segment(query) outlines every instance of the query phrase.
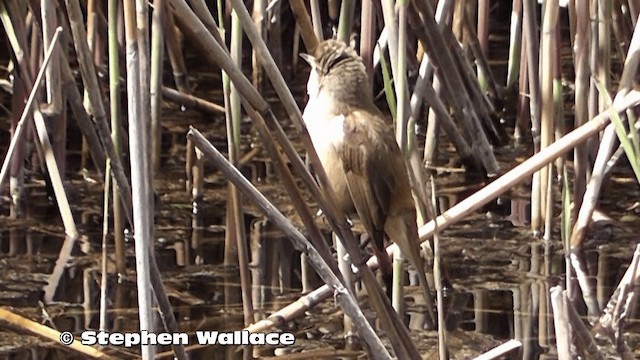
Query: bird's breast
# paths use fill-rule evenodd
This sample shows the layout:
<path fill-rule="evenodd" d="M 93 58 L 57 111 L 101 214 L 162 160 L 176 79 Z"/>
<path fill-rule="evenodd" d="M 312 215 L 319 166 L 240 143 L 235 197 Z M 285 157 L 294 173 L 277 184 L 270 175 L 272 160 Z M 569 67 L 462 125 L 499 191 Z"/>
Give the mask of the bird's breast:
<path fill-rule="evenodd" d="M 331 107 L 321 103 L 321 102 L 310 99 L 303 114 L 303 118 L 314 147 L 316 151 L 333 189 L 336 194 L 339 205 L 345 212 L 352 212 L 353 206 L 348 189 L 342 161 L 340 157 L 340 151 L 344 138 L 344 116 L 331 111 Z"/>

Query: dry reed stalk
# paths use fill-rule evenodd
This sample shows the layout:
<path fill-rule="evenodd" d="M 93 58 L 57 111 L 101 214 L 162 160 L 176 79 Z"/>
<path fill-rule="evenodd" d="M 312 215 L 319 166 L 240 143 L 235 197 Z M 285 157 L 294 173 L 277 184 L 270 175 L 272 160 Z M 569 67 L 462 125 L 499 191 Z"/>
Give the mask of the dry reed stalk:
<path fill-rule="evenodd" d="M 604 89 L 608 93 L 599 93 L 599 112 L 604 111 L 608 106 L 607 100 L 610 96 L 609 92 L 611 88 L 611 31 L 612 5 L 613 1 L 609 0 L 598 0 L 597 16 L 598 38 L 598 43 L 597 47 L 598 55 L 598 59 L 595 76 Z"/>
<path fill-rule="evenodd" d="M 131 224 L 133 219 L 132 210 L 131 188 L 124 172 L 122 163 L 113 143 L 107 123 L 106 116 L 95 69 L 87 43 L 86 35 L 86 31 L 81 21 L 82 15 L 78 4 L 76 9 L 77 0 L 70 0 L 74 6 L 73 10 L 68 10 L 70 24 L 74 40 L 74 44 L 85 89 L 88 89 L 88 96 L 91 104 L 92 114 L 94 118 L 97 131 L 111 163 L 116 182 L 119 187 L 124 210 L 128 220 Z M 68 63 L 62 60 L 63 76 L 69 79 L 73 79 Z M 75 90 L 71 89 L 70 97 L 76 98 Z"/>
<path fill-rule="evenodd" d="M 310 0 L 311 15 L 313 26 L 314 32 L 318 41 L 324 40 L 324 35 L 322 19 L 321 17 L 319 1 L 317 0 Z"/>
<path fill-rule="evenodd" d="M 540 137 L 540 150 L 544 149 L 554 142 L 555 133 L 556 111 L 554 99 L 554 61 L 556 49 L 555 43 L 556 33 L 556 28 L 558 21 L 559 5 L 558 0 L 548 0 L 545 4 L 544 10 L 542 34 L 541 49 L 540 56 L 542 60 L 540 69 L 541 77 L 541 101 L 542 109 L 541 114 Z M 552 189 L 549 187 L 550 179 L 553 175 L 553 169 L 551 163 L 539 171 L 539 180 L 540 190 L 539 195 L 541 220 L 546 224 L 549 223 L 553 213 L 548 213 L 547 203 L 553 204 Z M 533 229 L 533 231 L 540 230 L 540 226 Z"/>
<path fill-rule="evenodd" d="M 449 105 L 453 107 L 455 117 L 464 124 L 463 127 L 466 133 L 467 139 L 474 139 L 474 147 L 488 175 L 497 173 L 499 167 L 490 146 L 486 135 L 482 129 L 475 107 L 468 96 L 467 92 L 464 87 L 462 77 L 458 71 L 449 71 L 445 74 L 445 69 L 449 68 L 443 64 L 456 64 L 454 56 L 441 33 L 435 20 L 432 6 L 427 0 L 415 0 L 414 2 L 422 16 L 423 24 L 430 39 L 427 47 L 428 55 L 434 59 L 436 65 L 439 65 L 437 75 L 448 80 L 442 82 L 445 95 L 448 100 Z"/>
<path fill-rule="evenodd" d="M 550 296 L 553 309 L 553 315 L 557 353 L 559 360 L 567 360 L 575 358 L 576 354 L 572 354 L 571 350 L 572 338 L 572 332 L 569 319 L 568 309 L 568 299 L 564 295 L 561 286 L 557 285 L 550 289 Z"/>
<path fill-rule="evenodd" d="M 60 56 L 54 48 L 53 58 L 51 60 L 51 64 L 46 71 L 47 101 L 51 105 L 57 114 L 60 111 L 63 103 L 61 87 L 59 62 L 60 60 Z M 52 45 L 52 39 L 58 25 L 55 2 L 47 1 L 40 1 L 40 9 L 42 20 L 42 34 L 45 54 Z"/>
<path fill-rule="evenodd" d="M 624 15 L 620 2 L 623 0 L 614 1 L 614 3 L 611 10 L 612 14 L 611 24 L 614 37 L 613 46 L 615 46 L 615 51 L 619 58 L 624 63 L 628 49 L 631 30 L 629 26 L 627 26 L 630 21 L 628 15 L 628 11 Z"/>
<path fill-rule="evenodd" d="M 303 40 L 308 53 L 313 54 L 318 43 L 318 38 L 314 31 L 313 25 L 305 6 L 304 1 L 300 0 L 290 0 L 289 3 Z M 253 65 L 258 68 L 261 68 L 260 64 L 257 62 Z M 297 54 L 293 55 L 297 57 Z"/>
<path fill-rule="evenodd" d="M 143 81 L 149 79 L 144 75 L 138 75 L 147 69 L 141 67 L 141 60 L 147 57 L 139 53 L 139 38 L 136 31 L 138 29 L 136 12 L 137 6 L 132 0 L 124 0 L 123 5 L 125 26 L 126 52 L 127 96 L 129 129 L 129 147 L 131 167 L 131 177 L 133 204 L 133 225 L 135 229 L 136 283 L 139 314 L 139 330 L 153 332 L 154 328 L 152 311 L 153 301 L 151 290 L 147 285 L 151 283 L 150 264 L 150 252 L 153 252 L 152 231 L 153 221 L 150 214 L 154 208 L 150 207 L 151 186 L 149 182 L 149 168 L 147 164 L 149 157 L 147 142 L 148 130 L 145 123 L 146 117 L 142 116 L 141 108 L 147 105 L 141 98 L 142 86 Z M 147 344 L 141 344 L 142 359 L 147 360 L 153 359 L 155 352 L 154 347 Z M 69 11 L 79 12 L 80 8 L 77 0 L 66 0 Z"/>
<path fill-rule="evenodd" d="M 580 1 L 575 4 L 575 12 L 570 13 L 576 24 L 574 43 L 575 89 L 574 122 L 574 126 L 578 127 L 585 123 L 588 118 L 588 95 L 590 71 L 589 64 L 589 17 L 588 2 L 584 1 Z M 587 145 L 581 144 L 574 149 L 574 183 L 573 198 L 575 203 L 572 217 L 575 219 L 578 210 L 581 206 L 582 200 L 585 190 L 587 180 L 589 166 L 588 162 Z"/>
<path fill-rule="evenodd" d="M 375 45 L 376 24 L 376 20 L 374 7 L 372 1 L 364 1 L 361 6 L 361 14 L 360 18 L 361 22 L 360 40 L 360 55 L 369 78 L 369 84 L 373 86 L 374 73 L 373 56 Z M 317 4 L 317 1 L 311 1 L 314 2 Z"/>
<path fill-rule="evenodd" d="M 36 77 L 34 85 L 28 97 L 19 121 L 15 128 L 14 133 L 12 137 L 4 160 L 0 172 L 0 188 L 8 175 L 9 166 L 17 145 L 21 141 L 27 120 L 28 116 L 34 108 L 34 103 L 36 96 L 38 87 L 44 76 L 55 47 L 54 45 L 58 37 L 63 28 L 58 28 L 51 42 L 51 46 L 44 59 L 41 67 Z M 9 29 L 4 21 L 5 29 Z M 5 13 L 4 9 L 0 9 L 1 12 Z"/>
<path fill-rule="evenodd" d="M 501 96 L 496 82 L 490 67 L 488 57 L 488 50 L 485 50 L 485 46 L 478 40 L 480 35 L 476 33 L 472 22 L 468 13 L 464 18 L 464 23 L 469 34 L 469 45 L 474 55 L 477 69 L 478 83 L 480 90 L 484 93 L 488 93 L 492 98 L 497 99 Z M 472 84 L 476 85 L 473 81 Z"/>
<path fill-rule="evenodd" d="M 602 113 L 586 124 L 572 131 L 546 148 L 515 167 L 482 189 L 449 209 L 440 216 L 423 226 L 419 229 L 420 237 L 423 241 L 432 235 L 436 222 L 440 231 L 460 220 L 465 216 L 524 180 L 534 172 L 575 146 L 602 130 L 610 122 L 610 111 L 620 112 L 640 104 L 640 92 L 633 90 L 620 96 L 619 100 L 613 105 L 612 109 Z M 395 250 L 395 244 L 387 249 L 390 254 Z"/>
<path fill-rule="evenodd" d="M 166 0 L 154 0 L 154 10 L 152 16 L 152 22 L 151 35 L 152 33 L 151 45 L 150 64 L 151 64 L 149 85 L 150 97 L 150 133 L 151 176 L 153 180 L 153 175 L 159 171 L 161 163 L 162 137 L 162 126 L 161 122 L 162 112 L 161 106 L 163 101 L 161 88 L 162 84 L 163 67 L 165 40 L 164 35 L 164 30 L 166 7 Z"/>
<path fill-rule="evenodd" d="M 637 303 L 638 295 L 632 290 L 637 287 L 640 280 L 640 245 L 636 245 L 632 260 L 626 271 L 608 302 L 603 313 L 597 320 L 594 326 L 597 333 L 607 336 L 613 340 L 616 345 L 623 341 L 621 334 L 627 317 Z"/>
<path fill-rule="evenodd" d="M 529 84 L 528 79 L 527 56 L 526 58 L 527 46 L 526 41 L 522 41 L 520 60 L 520 65 L 518 87 L 518 94 L 517 107 L 516 122 L 514 132 L 514 137 L 517 142 L 521 142 L 526 134 L 530 132 L 531 129 L 529 125 L 531 117 L 530 107 L 530 99 L 528 95 Z"/>
<path fill-rule="evenodd" d="M 251 294 L 251 283 L 249 267 L 249 251 L 246 239 L 246 232 L 244 226 L 244 217 L 242 207 L 242 199 L 236 187 L 230 184 L 227 211 L 231 214 L 227 219 L 227 231 L 231 230 L 232 238 L 236 243 L 242 295 L 243 310 L 245 327 L 254 322 L 254 309 Z M 231 82 L 229 97 L 229 115 L 227 119 L 227 134 L 229 162 L 237 167 L 240 156 L 240 133 L 241 111 L 240 95 Z M 243 31 L 236 12 L 231 13 L 231 36 L 230 55 L 237 67 L 242 68 L 242 43 Z"/>
<path fill-rule="evenodd" d="M 473 29 L 471 26 L 467 28 L 469 35 L 468 40 L 473 44 L 474 42 L 478 44 L 480 52 L 483 54 L 488 54 L 489 48 L 489 13 L 490 7 L 489 0 L 477 0 L 477 33 L 476 37 L 471 31 Z M 482 90 L 485 91 L 489 88 L 488 77 L 492 76 L 490 70 L 488 73 L 485 68 L 478 67 L 478 81 Z M 471 24 L 472 22 L 467 12 L 463 16 L 466 23 Z M 479 54 L 475 54 L 477 60 Z"/>
<path fill-rule="evenodd" d="M 191 95 L 191 86 L 188 79 L 188 74 L 184 60 L 184 57 L 181 51 L 180 36 L 174 22 L 174 18 L 173 11 L 167 11 L 164 19 L 165 23 L 164 26 L 166 42 L 167 52 L 177 90 L 188 95 Z M 195 9 L 197 1 L 192 1 L 194 7 Z M 164 92 L 162 96 L 166 96 Z"/>
<path fill-rule="evenodd" d="M 268 3 L 266 0 L 255 0 L 253 4 L 252 16 L 254 23 L 256 29 L 260 36 L 264 40 L 266 40 L 266 24 L 265 20 L 266 16 L 266 10 Z M 254 51 L 252 51 L 252 83 L 256 88 L 261 89 L 263 84 L 263 75 L 261 66 L 259 64 L 259 59 L 257 53 Z"/>
<path fill-rule="evenodd" d="M 65 100 L 63 98 L 64 94 L 61 90 L 62 85 L 59 65 L 60 57 L 59 50 L 54 50 L 54 54 L 52 60 L 52 64 L 48 67 L 46 75 L 46 97 L 47 107 L 42 110 L 50 125 L 50 133 L 54 155 L 57 161 L 61 176 L 65 179 L 66 167 L 67 119 L 67 115 L 62 106 Z M 40 9 L 42 29 L 42 40 L 44 53 L 51 46 L 50 42 L 58 23 L 55 2 L 41 0 L 40 5 Z"/>
<path fill-rule="evenodd" d="M 117 0 L 108 0 L 108 53 L 109 75 L 109 86 L 111 129 L 111 133 L 112 141 L 116 152 L 120 157 L 121 151 L 121 147 L 120 140 L 121 136 L 120 129 L 121 124 L 120 117 L 120 76 L 119 47 L 117 35 L 118 15 L 119 8 Z M 121 275 L 126 275 L 126 260 L 124 238 L 124 218 L 122 203 L 117 200 L 121 197 L 119 187 L 115 183 L 112 188 L 113 203 L 113 225 L 114 241 L 116 264 L 116 271 Z M 111 164 L 108 164 L 109 176 L 112 176 L 111 171 Z"/>
<path fill-rule="evenodd" d="M 520 58 L 522 43 L 522 21 L 523 17 L 522 12 L 522 0 L 513 0 L 511 17 L 510 30 L 509 56 L 508 61 L 507 80 L 505 86 L 508 89 L 512 87 L 516 82 L 517 76 L 520 72 Z"/>
<path fill-rule="evenodd" d="M 529 92 L 530 99 L 529 103 L 531 118 L 531 131 L 533 139 L 534 152 L 540 151 L 540 98 L 541 96 L 539 74 L 538 70 L 539 48 L 536 18 L 536 0 L 523 0 L 523 30 L 526 46 Z M 540 231 L 542 224 L 542 205 L 541 194 L 542 188 L 539 173 L 535 173 L 532 180 L 531 203 L 531 227 L 535 234 Z"/>
<path fill-rule="evenodd" d="M 589 310 L 589 314 L 592 319 L 600 314 L 600 309 L 593 295 L 592 282 L 587 276 L 584 263 L 584 257 L 582 253 L 583 243 L 587 228 L 597 202 L 607 162 L 611 156 L 615 139 L 615 128 L 611 125 L 605 130 L 593 169 L 593 173 L 584 193 L 571 237 L 571 258 L 586 302 Z M 614 107 L 622 102 L 625 96 L 633 92 L 633 78 L 640 62 L 640 30 L 636 29 L 631 40 L 630 51 L 626 59 L 620 81 L 618 93 L 614 101 Z"/>
<path fill-rule="evenodd" d="M 491 360 L 499 358 L 507 354 L 512 351 L 521 347 L 522 343 L 518 340 L 512 339 L 474 358 L 474 360 Z"/>
<path fill-rule="evenodd" d="M 79 236 L 64 187 L 61 175 L 55 158 L 53 152 L 42 113 L 37 109 L 33 109 L 33 118 L 40 143 L 41 143 L 49 176 L 50 177 L 56 200 L 64 226 L 66 235 L 70 238 L 77 239 Z"/>
<path fill-rule="evenodd" d="M 429 117 L 434 119 L 435 115 L 437 118 L 456 148 L 457 153 L 464 165 L 473 170 L 481 170 L 479 160 L 473 152 L 462 134 L 462 132 L 453 121 L 441 99 L 439 87 L 437 77 L 432 85 L 431 80 L 433 73 L 433 63 L 428 56 L 423 56 L 419 70 L 419 76 L 410 100 L 411 112 L 409 123 L 414 122 L 419 118 L 423 101 L 431 107 Z M 430 164 L 435 154 L 437 138 L 435 128 L 435 120 L 428 120 L 427 136 L 426 141 L 423 158 L 426 164 Z M 436 18 L 440 29 L 444 28 L 446 24 L 451 16 L 452 7 L 450 2 L 443 1 L 439 3 Z"/>
<path fill-rule="evenodd" d="M 101 253 L 100 272 L 101 272 L 100 281 L 99 330 L 109 332 L 107 325 L 107 315 L 108 301 L 107 297 L 108 277 L 108 273 L 107 260 L 108 256 L 107 247 L 109 231 L 109 198 L 112 194 L 110 165 L 108 162 L 105 171 L 103 205 L 103 213 L 101 245 Z"/>
<path fill-rule="evenodd" d="M 589 21 L 590 43 L 591 45 L 589 49 L 589 64 L 591 71 L 589 81 L 588 104 L 588 118 L 592 118 L 598 112 L 599 106 L 597 88 L 595 84 L 596 73 L 598 65 L 598 48 L 599 40 L 598 35 L 599 35 L 597 22 L 598 0 L 586 0 L 589 4 L 588 8 L 589 13 L 588 17 Z M 589 150 L 591 155 L 594 151 L 593 149 L 597 147 L 597 143 L 593 143 Z"/>
<path fill-rule="evenodd" d="M 61 333 L 56 330 L 43 325 L 17 314 L 5 308 L 0 308 L 0 321 L 7 325 L 35 335 L 58 344 L 60 343 Z M 70 345 L 64 346 L 67 348 L 79 354 L 95 359 L 114 359 L 113 357 L 95 348 L 84 345 L 78 340 L 74 340 Z"/>
<path fill-rule="evenodd" d="M 438 230 L 436 227 L 433 237 L 433 272 L 436 294 L 438 333 L 438 351 L 440 360 L 449 360 L 449 346 L 447 332 L 445 313 L 445 303 L 443 286 L 442 261 L 440 239 L 438 234 Z M 428 207 L 431 218 L 435 218 L 438 214 L 437 209 L 437 205 L 435 183 L 433 176 L 430 177 L 431 196 Z"/>
<path fill-rule="evenodd" d="M 187 108 L 191 108 L 197 111 L 217 115 L 225 112 L 225 107 L 201 98 L 163 85 L 161 88 L 163 99 L 174 102 Z"/>

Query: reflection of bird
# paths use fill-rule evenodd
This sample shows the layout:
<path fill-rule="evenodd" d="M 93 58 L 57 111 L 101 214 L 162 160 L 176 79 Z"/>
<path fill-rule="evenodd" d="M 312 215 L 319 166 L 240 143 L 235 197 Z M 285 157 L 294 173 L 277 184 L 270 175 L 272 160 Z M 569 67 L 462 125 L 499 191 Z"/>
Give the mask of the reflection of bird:
<path fill-rule="evenodd" d="M 372 93 L 362 60 L 353 49 L 340 41 L 328 40 L 319 44 L 313 57 L 309 55 L 303 56 L 312 66 L 308 84 L 309 99 L 303 117 L 314 146 L 338 200 L 338 205 L 348 214 L 357 214 L 369 235 L 374 241 L 374 251 L 381 263 L 382 270 L 390 271 L 390 265 L 383 246 L 384 234 L 397 243 L 403 253 L 417 270 L 428 308 L 431 309 L 431 298 L 419 249 L 415 207 L 405 162 L 394 136 L 391 125 L 374 105 Z"/>

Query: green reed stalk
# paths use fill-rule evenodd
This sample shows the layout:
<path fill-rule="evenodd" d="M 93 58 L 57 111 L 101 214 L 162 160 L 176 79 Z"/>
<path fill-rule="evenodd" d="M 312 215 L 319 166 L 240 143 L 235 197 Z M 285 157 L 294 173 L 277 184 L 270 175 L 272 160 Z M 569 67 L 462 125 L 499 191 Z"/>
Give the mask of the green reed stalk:
<path fill-rule="evenodd" d="M 242 200 L 236 187 L 230 184 L 229 189 L 228 206 L 227 210 L 233 214 L 227 218 L 227 231 L 230 231 L 237 243 L 237 252 L 241 286 L 242 292 L 242 301 L 245 326 L 247 326 L 254 322 L 254 311 L 251 293 L 251 282 L 249 266 L 249 251 L 246 239 L 246 232 L 244 226 L 244 218 L 242 208 Z M 237 167 L 239 165 L 240 149 L 240 131 L 241 113 L 240 94 L 231 83 L 229 98 L 230 108 L 230 117 L 227 117 L 227 136 L 229 157 L 230 163 Z M 240 68 L 242 68 L 242 43 L 243 31 L 239 20 L 236 11 L 232 11 L 231 16 L 231 40 L 230 53 L 233 61 Z"/>

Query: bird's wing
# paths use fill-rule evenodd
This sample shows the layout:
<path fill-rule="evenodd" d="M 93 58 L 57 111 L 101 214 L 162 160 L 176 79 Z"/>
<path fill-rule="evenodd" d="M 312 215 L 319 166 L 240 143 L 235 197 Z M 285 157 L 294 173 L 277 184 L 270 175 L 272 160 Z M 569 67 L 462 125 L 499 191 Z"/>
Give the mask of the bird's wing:
<path fill-rule="evenodd" d="M 371 114 L 354 112 L 345 117 L 343 126 L 344 136 L 339 152 L 345 171 L 349 191 L 358 215 L 369 234 L 378 246 L 382 246 L 384 231 L 384 226 L 388 213 L 390 199 L 394 186 L 394 175 L 389 173 L 393 167 L 384 163 L 393 149 L 387 146 L 389 134 L 382 119 L 372 118 Z M 396 141 L 391 134 L 392 145 Z"/>

